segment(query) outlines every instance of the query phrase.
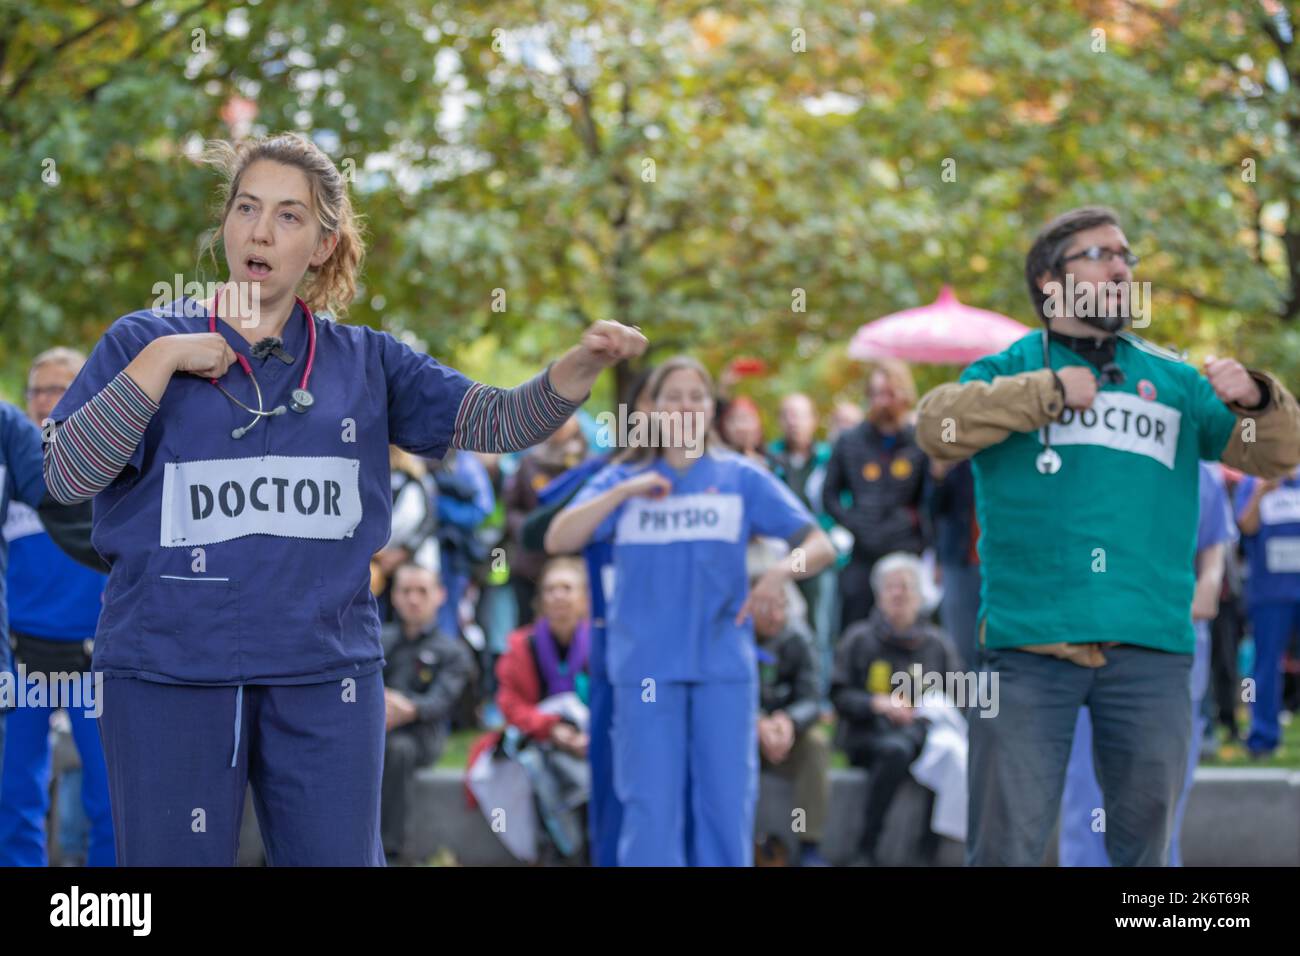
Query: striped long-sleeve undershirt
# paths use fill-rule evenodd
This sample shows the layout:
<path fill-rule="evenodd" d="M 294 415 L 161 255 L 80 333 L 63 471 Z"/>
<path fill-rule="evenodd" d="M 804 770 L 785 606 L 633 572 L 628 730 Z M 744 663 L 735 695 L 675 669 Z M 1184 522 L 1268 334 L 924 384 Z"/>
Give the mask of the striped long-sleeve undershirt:
<path fill-rule="evenodd" d="M 44 445 L 44 470 L 47 488 L 52 498 L 64 504 L 72 504 L 90 499 L 111 484 L 131 459 L 159 407 L 123 370 L 90 400 L 66 419 Z"/>
<path fill-rule="evenodd" d="M 466 393 L 458 410 L 451 447 L 472 451 L 498 453 L 518 451 L 539 443 L 559 428 L 582 403 L 568 400 L 554 391 L 549 382 L 549 368 L 526 382 L 509 390 L 474 383 Z"/>
<path fill-rule="evenodd" d="M 125 372 L 119 373 L 108 385 L 64 421 L 45 445 L 44 471 L 48 490 L 55 500 L 67 505 L 91 499 L 111 484 L 131 459 L 158 407 Z M 547 371 L 510 390 L 474 383 L 465 394 L 458 410 L 451 446 L 466 450 L 499 453 L 521 450 L 541 442 L 564 423 L 582 403 L 567 400 L 550 387 Z"/>

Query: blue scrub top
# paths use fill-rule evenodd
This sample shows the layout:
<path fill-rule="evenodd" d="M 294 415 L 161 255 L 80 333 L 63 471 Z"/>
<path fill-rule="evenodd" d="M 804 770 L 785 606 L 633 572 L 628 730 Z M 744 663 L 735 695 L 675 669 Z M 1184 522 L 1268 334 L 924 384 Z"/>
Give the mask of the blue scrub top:
<path fill-rule="evenodd" d="M 658 500 L 637 496 L 621 504 L 597 527 L 592 540 L 612 542 L 614 570 L 612 594 L 605 594 L 609 607 L 607 661 L 610 683 L 642 685 L 645 679 L 672 682 L 754 682 L 757 671 L 751 618 L 738 626 L 733 622 L 749 591 L 745 560 L 748 541 L 755 535 L 779 537 L 797 545 L 815 525 L 814 518 L 792 491 L 764 468 L 733 452 L 719 450 L 704 454 L 680 474 L 660 458 L 651 463 L 609 465 L 591 479 L 573 499 L 575 506 L 644 471 L 655 470 L 673 482 L 672 493 Z"/>
<path fill-rule="evenodd" d="M 1275 489 L 1263 495 L 1259 503 L 1260 522 L 1257 534 L 1243 536 L 1243 545 L 1247 562 L 1246 596 L 1248 606 L 1271 603 L 1300 603 L 1300 481 L 1299 472 L 1293 472 Z M 1238 487 L 1236 495 L 1236 513 L 1239 519 L 1258 480 L 1252 476 L 1245 476 Z"/>
<path fill-rule="evenodd" d="M 1201 461 L 1199 469 L 1199 514 L 1197 544 L 1197 552 L 1202 551 L 1217 544 L 1234 542 L 1238 536 L 1221 471 L 1217 463 Z"/>
<path fill-rule="evenodd" d="M 0 402 L 0 526 L 7 520 L 11 502 L 23 503 L 36 508 L 45 494 L 40 430 L 31 423 L 20 409 L 6 402 Z M 0 536 L 0 670 L 11 670 L 5 581 L 8 556 L 8 543 Z"/>
<path fill-rule="evenodd" d="M 469 379 L 379 331 L 316 318 L 317 346 L 309 388 L 316 400 L 311 410 L 264 419 L 240 440 L 230 434 L 252 418 L 205 379 L 184 373 L 173 376 L 142 441 L 122 474 L 94 500 L 93 545 L 112 565 L 96 636 L 95 667 L 105 673 L 165 682 L 219 685 L 315 683 L 369 674 L 383 666 L 377 605 L 370 591 L 369 560 L 390 536 L 391 499 L 388 444 L 434 459 L 446 453 Z M 199 304 L 184 299 L 160 309 L 131 313 L 112 324 L 53 414 L 63 421 L 113 379 L 148 342 L 161 335 L 208 331 L 208 317 Z M 265 409 L 288 403 L 300 381 L 308 344 L 303 312 L 296 306 L 281 335 L 294 363 L 252 357 L 249 343 L 223 321 L 216 325 L 233 350 L 247 358 L 261 386 Z M 237 363 L 223 377 L 222 385 L 250 407 L 258 407 L 252 383 Z"/>
<path fill-rule="evenodd" d="M 1 533 L 10 550 L 7 583 L 11 630 L 45 640 L 79 642 L 94 637 L 101 608 L 106 576 L 78 563 L 62 551 L 45 531 L 37 512 L 25 504 L 13 502 Z"/>

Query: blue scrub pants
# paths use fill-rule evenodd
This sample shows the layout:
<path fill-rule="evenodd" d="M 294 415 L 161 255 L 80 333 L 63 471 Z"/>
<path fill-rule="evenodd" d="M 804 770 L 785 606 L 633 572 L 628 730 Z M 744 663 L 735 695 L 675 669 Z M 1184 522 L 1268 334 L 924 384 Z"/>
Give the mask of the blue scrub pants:
<path fill-rule="evenodd" d="M 622 807 L 614 786 L 614 748 L 612 732 L 614 705 L 614 691 L 607 679 L 605 656 L 607 637 L 604 627 L 593 626 L 591 631 L 589 725 L 588 757 L 591 770 L 591 789 L 588 814 L 591 865 L 601 867 L 618 866 L 618 843 L 622 820 Z"/>
<path fill-rule="evenodd" d="M 385 709 L 381 671 L 321 684 L 229 687 L 161 684 L 132 678 L 105 677 L 101 729 L 108 769 L 119 866 L 235 865 L 246 789 L 251 781 L 257 815 L 270 866 L 384 866 L 380 829 L 380 793 L 385 731 Z"/>
<path fill-rule="evenodd" d="M 48 815 L 51 771 L 50 718 L 56 708 L 22 706 L 10 711 L 7 745 L 3 757 L 3 782 L 0 786 L 0 866 L 24 866 L 43 867 L 48 865 L 46 819 Z M 82 700 L 92 707 L 68 709 L 72 733 L 83 765 L 81 798 L 90 826 L 86 864 L 90 866 L 114 866 L 114 831 L 109 799 L 108 777 L 97 725 L 92 675 L 83 674 Z"/>
<path fill-rule="evenodd" d="M 1281 664 L 1283 653 L 1294 630 L 1300 626 L 1300 602 L 1292 603 L 1264 603 L 1253 605 L 1249 611 L 1255 647 L 1254 668 L 1255 700 L 1251 707 L 1251 721 L 1246 743 L 1248 749 L 1254 753 L 1268 753 L 1279 745 L 1281 733 L 1279 719 L 1282 696 Z"/>
<path fill-rule="evenodd" d="M 615 788 L 624 808 L 617 860 L 621 866 L 752 866 L 753 859 L 754 818 L 757 800 L 759 764 L 756 723 L 759 690 L 756 682 L 718 683 L 657 683 L 651 701 L 641 685 L 614 685 L 614 730 Z"/>

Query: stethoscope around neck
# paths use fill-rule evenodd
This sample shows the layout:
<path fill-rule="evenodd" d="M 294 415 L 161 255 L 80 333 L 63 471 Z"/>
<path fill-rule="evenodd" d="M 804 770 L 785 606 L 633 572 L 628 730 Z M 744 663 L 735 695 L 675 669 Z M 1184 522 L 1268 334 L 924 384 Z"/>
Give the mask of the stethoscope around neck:
<path fill-rule="evenodd" d="M 1062 463 L 1059 453 L 1051 447 L 1050 436 L 1050 423 L 1043 425 L 1041 432 L 1041 440 L 1043 449 L 1036 459 L 1035 464 L 1039 474 L 1050 475 L 1055 474 L 1060 470 Z M 1045 327 L 1042 331 L 1042 342 L 1043 362 L 1044 368 L 1051 369 L 1049 338 L 1048 331 Z"/>
<path fill-rule="evenodd" d="M 231 437 L 238 440 L 264 418 L 274 417 L 286 413 L 286 406 L 280 405 L 270 410 L 265 410 L 260 386 L 246 357 L 236 351 L 236 360 L 251 380 L 257 397 L 257 409 L 251 408 L 233 395 L 214 378 L 209 381 L 237 406 L 252 414 L 254 418 L 246 425 L 232 430 Z M 303 300 L 296 297 L 295 302 L 302 309 L 307 328 L 308 340 L 308 354 L 298 388 L 293 390 L 288 409 L 303 415 L 314 403 L 314 398 L 307 388 L 314 361 L 316 346 L 316 331 L 312 312 Z M 216 302 L 209 317 L 209 332 L 215 334 L 217 330 Z"/>

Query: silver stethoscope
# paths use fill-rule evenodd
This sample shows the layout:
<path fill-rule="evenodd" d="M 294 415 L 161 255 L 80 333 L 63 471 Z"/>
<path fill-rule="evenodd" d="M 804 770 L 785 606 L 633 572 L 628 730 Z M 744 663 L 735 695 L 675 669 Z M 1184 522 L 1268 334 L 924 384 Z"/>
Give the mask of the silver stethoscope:
<path fill-rule="evenodd" d="M 214 378 L 209 381 L 236 405 L 255 416 L 247 425 L 232 430 L 231 437 L 238 440 L 263 419 L 284 414 L 287 406 L 281 405 L 265 411 L 260 386 L 247 359 L 236 351 L 236 361 L 252 381 L 257 399 L 257 409 L 251 408 L 233 395 Z M 314 398 L 307 388 L 314 361 L 316 346 L 316 332 L 313 315 L 307 305 L 299 297 L 296 302 L 302 309 L 308 332 L 308 354 L 298 388 L 293 390 L 288 408 L 298 414 L 306 413 L 314 403 Z M 209 333 L 216 333 L 217 316 L 215 306 L 209 318 Z"/>
<path fill-rule="evenodd" d="M 1062 463 L 1059 453 L 1051 447 L 1050 438 L 1050 423 L 1043 425 L 1041 432 L 1041 439 L 1043 446 L 1043 451 L 1036 457 L 1036 466 L 1039 473 L 1047 475 L 1054 474 L 1060 470 Z M 1048 330 L 1042 329 L 1042 344 L 1043 364 L 1045 368 L 1051 370 Z"/>

